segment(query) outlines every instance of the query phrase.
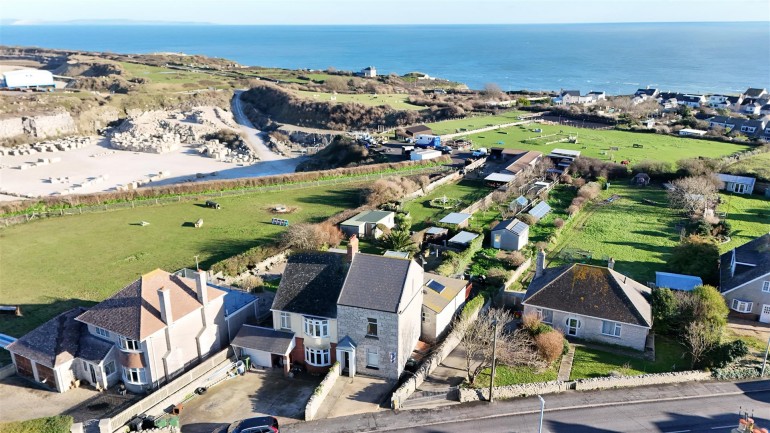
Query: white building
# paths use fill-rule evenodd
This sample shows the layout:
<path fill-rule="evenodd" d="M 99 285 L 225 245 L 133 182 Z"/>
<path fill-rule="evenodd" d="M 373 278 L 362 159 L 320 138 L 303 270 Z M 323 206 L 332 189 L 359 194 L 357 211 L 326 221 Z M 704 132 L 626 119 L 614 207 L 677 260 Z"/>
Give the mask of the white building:
<path fill-rule="evenodd" d="M 23 69 L 21 70 L 10 71 L 3 74 L 3 80 L 2 87 L 10 89 L 43 88 L 55 86 L 52 73 L 44 70 L 28 69 Z"/>

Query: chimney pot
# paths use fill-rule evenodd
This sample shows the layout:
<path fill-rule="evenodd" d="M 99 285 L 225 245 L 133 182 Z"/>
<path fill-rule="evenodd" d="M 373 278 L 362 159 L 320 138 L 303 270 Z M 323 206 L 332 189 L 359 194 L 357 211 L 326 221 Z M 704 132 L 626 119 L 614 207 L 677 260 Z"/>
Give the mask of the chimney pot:
<path fill-rule="evenodd" d="M 545 268 L 545 259 L 546 255 L 543 249 L 540 249 L 538 253 L 537 254 L 536 259 L 535 278 L 542 276 Z"/>
<path fill-rule="evenodd" d="M 610 269 L 614 269 L 615 262 L 614 258 L 610 257 L 608 260 L 608 265 L 606 266 Z"/>

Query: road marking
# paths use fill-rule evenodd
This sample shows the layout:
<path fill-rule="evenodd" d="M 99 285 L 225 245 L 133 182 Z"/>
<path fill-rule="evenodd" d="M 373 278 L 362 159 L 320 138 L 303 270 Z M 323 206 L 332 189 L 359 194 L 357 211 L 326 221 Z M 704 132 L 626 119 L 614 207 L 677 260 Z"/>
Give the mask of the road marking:
<path fill-rule="evenodd" d="M 681 431 L 667 432 L 668 433 L 684 433 L 692 431 L 690 430 L 679 430 Z"/>
<path fill-rule="evenodd" d="M 712 427 L 711 430 L 723 429 L 728 428 L 733 428 L 735 427 L 734 423 L 733 425 L 724 426 L 716 427 Z"/>

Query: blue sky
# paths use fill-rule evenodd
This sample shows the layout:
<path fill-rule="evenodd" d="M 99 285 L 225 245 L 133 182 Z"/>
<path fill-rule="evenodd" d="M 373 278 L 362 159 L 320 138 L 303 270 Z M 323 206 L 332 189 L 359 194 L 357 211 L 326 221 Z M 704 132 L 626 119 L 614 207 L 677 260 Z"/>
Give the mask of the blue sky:
<path fill-rule="evenodd" d="M 118 20 L 201 22 L 223 24 L 417 24 L 422 23 L 447 24 L 546 23 L 639 22 L 736 21 L 770 21 L 770 1 L 766 0 L 475 0 L 190 0 L 175 1 L 159 0 L 34 0 L 26 1 L 0 0 L 2 22 L 33 23 L 76 20 Z"/>

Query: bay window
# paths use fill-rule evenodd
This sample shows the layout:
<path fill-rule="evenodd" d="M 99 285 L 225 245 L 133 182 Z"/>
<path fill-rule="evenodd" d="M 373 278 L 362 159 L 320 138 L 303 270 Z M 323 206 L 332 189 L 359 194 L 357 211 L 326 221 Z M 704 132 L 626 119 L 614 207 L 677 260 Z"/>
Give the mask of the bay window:
<path fill-rule="evenodd" d="M 305 349 L 305 359 L 308 364 L 315 366 L 327 366 L 331 364 L 330 359 L 330 349 L 315 349 L 307 347 Z"/>
<path fill-rule="evenodd" d="M 325 338 L 329 337 L 329 324 L 327 319 L 323 319 L 310 317 L 304 317 L 304 331 L 307 336 L 315 337 L 320 338 Z"/>

